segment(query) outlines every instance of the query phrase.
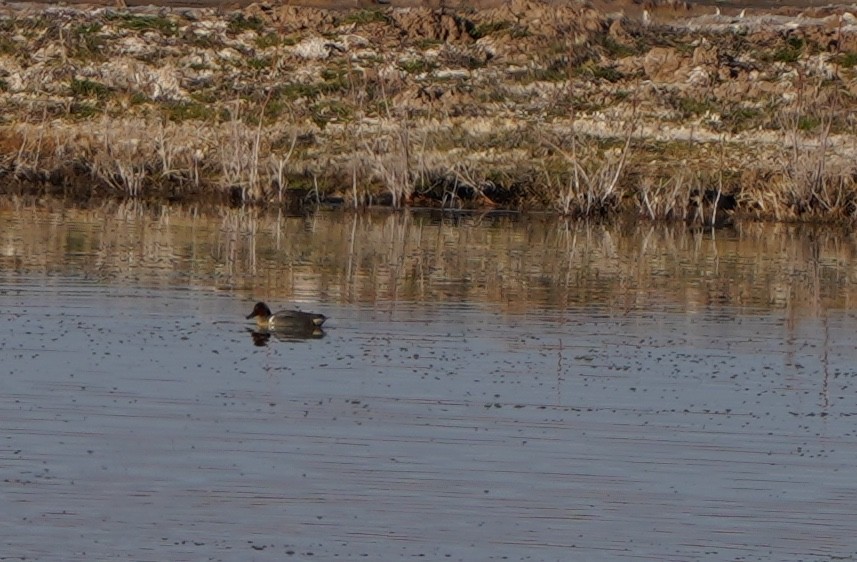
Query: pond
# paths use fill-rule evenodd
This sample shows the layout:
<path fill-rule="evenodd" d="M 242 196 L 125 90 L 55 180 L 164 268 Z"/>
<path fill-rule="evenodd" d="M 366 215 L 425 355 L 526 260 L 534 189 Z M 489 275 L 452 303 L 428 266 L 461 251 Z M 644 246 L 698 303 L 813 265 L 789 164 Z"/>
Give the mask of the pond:
<path fill-rule="evenodd" d="M 244 210 L 115 204 L 82 209 L 56 201 L 0 203 L 0 372 L 0 469 L 4 524 L 4 556 L 17 559 L 242 560 L 318 559 L 541 560 L 823 560 L 857 557 L 857 518 L 855 512 L 857 449 L 857 283 L 857 241 L 851 232 L 794 226 L 747 224 L 727 230 L 691 230 L 681 225 L 579 223 L 515 214 L 323 213 L 295 217 Z M 246 317 L 257 300 L 326 314 L 324 337 L 259 337 Z"/>

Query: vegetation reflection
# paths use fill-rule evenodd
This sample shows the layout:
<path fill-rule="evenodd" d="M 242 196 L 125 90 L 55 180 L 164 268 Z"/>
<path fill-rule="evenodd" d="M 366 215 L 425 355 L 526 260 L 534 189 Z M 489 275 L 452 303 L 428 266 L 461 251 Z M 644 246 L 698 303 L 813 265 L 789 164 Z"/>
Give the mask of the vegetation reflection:
<path fill-rule="evenodd" d="M 258 210 L 190 207 L 146 206 L 137 202 L 111 203 L 95 208 L 68 207 L 57 201 L 35 204 L 13 201 L 0 208 L 0 267 L 3 276 L 31 272 L 76 274 L 103 281 L 230 291 L 273 300 L 323 300 L 345 303 L 374 303 L 382 301 L 433 301 L 498 304 L 510 312 L 550 307 L 602 307 L 615 311 L 670 307 L 690 311 L 723 306 L 758 309 L 795 307 L 808 310 L 847 306 L 855 300 L 855 238 L 850 232 L 796 225 L 743 223 L 729 230 L 692 229 L 676 224 L 575 222 L 535 215 L 396 212 L 335 212 L 296 216 L 262 214 Z"/>

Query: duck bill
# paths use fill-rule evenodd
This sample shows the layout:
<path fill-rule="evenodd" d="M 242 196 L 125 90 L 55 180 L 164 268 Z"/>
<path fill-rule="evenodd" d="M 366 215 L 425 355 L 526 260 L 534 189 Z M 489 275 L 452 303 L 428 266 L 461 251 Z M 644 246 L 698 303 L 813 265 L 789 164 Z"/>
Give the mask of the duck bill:
<path fill-rule="evenodd" d="M 249 314 L 246 318 L 247 319 L 251 319 L 255 317 L 257 315 L 254 313 Z"/>

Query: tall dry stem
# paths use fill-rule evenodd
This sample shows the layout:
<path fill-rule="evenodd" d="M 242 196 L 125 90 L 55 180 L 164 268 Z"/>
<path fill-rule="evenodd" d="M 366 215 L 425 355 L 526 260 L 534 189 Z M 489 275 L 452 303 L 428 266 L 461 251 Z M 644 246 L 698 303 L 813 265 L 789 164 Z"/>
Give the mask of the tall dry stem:
<path fill-rule="evenodd" d="M 651 180 L 645 180 L 639 185 L 638 200 L 642 212 L 652 220 L 678 219 L 683 220 L 687 217 L 689 198 L 689 189 L 684 166 L 678 169 L 676 174 L 669 178 L 659 180 L 656 185 L 651 185 Z"/>
<path fill-rule="evenodd" d="M 562 155 L 567 169 L 561 174 L 552 173 L 546 169 L 544 171 L 554 208 L 563 215 L 592 216 L 614 210 L 619 205 L 621 198 L 617 188 L 627 161 L 634 128 L 629 127 L 622 148 L 603 151 L 580 146 L 576 133 L 572 133 L 570 150 L 566 150 L 550 140 L 545 142 Z"/>
<path fill-rule="evenodd" d="M 15 129 L 21 137 L 21 143 L 15 157 L 12 160 L 13 164 L 14 176 L 18 178 L 32 174 L 37 174 L 40 172 L 42 156 L 42 149 L 44 141 L 44 133 L 50 129 L 47 125 L 47 110 L 43 111 L 41 126 L 36 126 L 34 132 L 34 127 L 27 123 Z M 32 137 L 35 131 L 35 138 Z"/>
<path fill-rule="evenodd" d="M 411 161 L 411 136 L 407 123 L 399 122 L 393 134 L 385 137 L 377 134 L 371 141 L 364 139 L 364 144 L 366 160 L 370 172 L 374 178 L 382 183 L 392 197 L 392 207 L 399 208 L 409 200 L 413 193 L 420 174 Z"/>
<path fill-rule="evenodd" d="M 143 186 L 150 174 L 155 155 L 155 148 L 143 133 L 147 130 L 147 123 L 138 119 L 118 121 L 106 118 L 101 121 L 100 131 L 95 132 L 102 142 L 95 145 L 93 154 L 90 159 L 92 172 L 110 186 L 132 197 L 140 197 Z"/>
<path fill-rule="evenodd" d="M 269 169 L 272 177 L 276 183 L 278 202 L 282 203 L 286 189 L 288 188 L 288 165 L 296 147 L 298 135 L 296 130 L 292 131 L 291 140 L 289 148 L 285 153 L 272 151 L 268 158 Z"/>
<path fill-rule="evenodd" d="M 799 116 L 795 115 L 788 118 L 785 134 L 785 150 L 781 158 L 782 174 L 779 185 L 785 203 L 795 216 L 815 216 L 835 214 L 850 214 L 854 209 L 845 208 L 852 204 L 847 187 L 853 183 L 854 166 L 840 166 L 836 169 L 830 169 L 830 131 L 832 119 L 828 116 L 823 117 L 820 126 L 820 131 L 815 138 L 810 138 L 801 131 L 799 125 Z"/>
<path fill-rule="evenodd" d="M 221 176 L 222 185 L 227 189 L 236 188 L 240 189 L 241 201 L 246 202 L 261 195 L 261 177 L 259 167 L 262 137 L 262 126 L 261 119 L 256 131 L 249 129 L 241 118 L 239 109 L 232 108 L 231 118 L 225 125 L 225 133 L 219 145 Z"/>
<path fill-rule="evenodd" d="M 442 206 L 460 204 L 460 195 L 458 191 L 459 187 L 464 187 L 472 191 L 471 198 L 476 199 L 484 199 L 484 189 L 494 186 L 493 182 L 486 178 L 484 167 L 478 165 L 471 162 L 463 161 L 457 161 L 448 167 L 448 173 L 452 175 L 453 181 L 452 190 L 445 189 L 442 198 Z"/>

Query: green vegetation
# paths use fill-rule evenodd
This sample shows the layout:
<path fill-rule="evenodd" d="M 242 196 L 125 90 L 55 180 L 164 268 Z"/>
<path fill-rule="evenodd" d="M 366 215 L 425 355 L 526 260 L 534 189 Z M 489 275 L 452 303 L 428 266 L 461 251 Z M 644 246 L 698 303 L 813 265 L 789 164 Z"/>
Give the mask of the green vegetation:
<path fill-rule="evenodd" d="M 190 101 L 192 102 L 169 102 L 161 105 L 162 110 L 168 120 L 175 122 L 180 122 L 190 120 L 199 120 L 216 122 L 223 119 L 223 115 L 217 108 L 210 105 Z"/>
<path fill-rule="evenodd" d="M 802 115 L 798 117 L 797 125 L 798 129 L 805 132 L 809 132 L 814 130 L 818 128 L 822 123 L 822 119 L 815 115 Z"/>
<path fill-rule="evenodd" d="M 513 28 L 513 22 L 504 20 L 500 20 L 498 21 L 493 21 L 481 23 L 475 26 L 473 33 L 473 38 L 478 39 L 499 33 Z"/>
<path fill-rule="evenodd" d="M 499 20 L 495 21 L 485 22 L 473 26 L 470 32 L 471 36 L 476 40 L 493 35 L 507 36 L 511 39 L 520 39 L 532 36 L 531 32 L 524 26 L 507 20 Z"/>
<path fill-rule="evenodd" d="M 698 97 L 691 97 L 682 96 L 670 99 L 670 105 L 679 112 L 681 118 L 698 117 L 706 114 L 716 112 L 716 108 L 713 103 L 709 99 Z"/>
<path fill-rule="evenodd" d="M 603 52 L 605 57 L 612 59 L 619 59 L 640 54 L 644 51 L 639 45 L 631 46 L 621 43 L 609 35 L 598 36 L 596 44 Z"/>
<path fill-rule="evenodd" d="M 252 57 L 245 60 L 248 68 L 256 70 L 262 70 L 270 68 L 271 64 L 271 60 L 266 57 Z"/>
<path fill-rule="evenodd" d="M 353 115 L 353 109 L 342 101 L 333 99 L 325 99 L 314 104 L 311 108 L 311 120 L 322 129 L 331 121 L 348 121 Z"/>
<path fill-rule="evenodd" d="M 104 100 L 112 94 L 112 88 L 98 82 L 86 79 L 80 80 L 76 79 L 72 79 L 70 86 L 71 94 L 76 98 L 95 98 L 100 100 Z"/>
<path fill-rule="evenodd" d="M 574 75 L 579 77 L 604 80 L 613 83 L 618 82 L 624 78 L 624 74 L 611 66 L 605 66 L 599 65 L 593 62 L 588 62 L 574 69 Z"/>
<path fill-rule="evenodd" d="M 304 98 L 315 98 L 324 92 L 324 88 L 322 84 L 316 83 L 287 83 L 279 86 L 275 89 L 276 96 L 283 99 L 292 101 Z"/>
<path fill-rule="evenodd" d="M 213 105 L 224 99 L 222 92 L 212 89 L 206 90 L 196 90 L 191 95 L 192 101 L 205 105 Z"/>
<path fill-rule="evenodd" d="M 423 58 L 409 58 L 411 59 L 401 60 L 396 64 L 401 70 L 409 74 L 418 74 L 427 73 L 437 68 L 437 64 L 429 61 Z"/>
<path fill-rule="evenodd" d="M 755 108 L 738 107 L 733 109 L 728 110 L 721 115 L 722 123 L 730 132 L 735 133 L 765 126 L 765 114 L 761 109 Z"/>
<path fill-rule="evenodd" d="M 805 41 L 799 37 L 793 36 L 787 39 L 785 44 L 775 50 L 770 57 L 773 62 L 794 63 L 798 61 L 805 47 Z"/>
<path fill-rule="evenodd" d="M 540 66 L 530 69 L 529 72 L 518 77 L 520 81 L 524 83 L 539 82 L 562 82 L 568 80 L 569 74 L 573 69 L 569 67 L 568 61 L 565 57 L 561 57 L 552 61 L 546 66 Z"/>
<path fill-rule="evenodd" d="M 255 16 L 248 17 L 242 14 L 237 14 L 230 18 L 227 29 L 227 32 L 231 34 L 239 34 L 245 31 L 254 31 L 258 33 L 263 31 L 265 27 L 264 22 L 259 18 Z"/>
<path fill-rule="evenodd" d="M 101 112 L 98 107 L 86 102 L 75 102 L 69 105 L 68 115 L 72 118 L 78 120 L 82 120 L 89 119 L 101 114 Z"/>
<path fill-rule="evenodd" d="M 186 41 L 188 45 L 198 49 L 219 49 L 223 47 L 224 43 L 220 38 L 213 34 L 198 34 L 189 32 L 185 34 L 184 41 Z M 201 64 L 203 65 L 192 65 L 204 68 L 207 65 Z"/>
<path fill-rule="evenodd" d="M 129 103 L 136 106 L 145 104 L 150 101 L 148 96 L 140 92 L 134 92 L 128 99 Z"/>
<path fill-rule="evenodd" d="M 363 25 L 371 23 L 385 23 L 389 22 L 389 17 L 382 10 L 374 9 L 361 9 L 349 13 L 342 18 L 341 24 L 345 25 L 352 24 Z"/>
<path fill-rule="evenodd" d="M 16 52 L 16 45 L 12 39 L 5 34 L 0 34 L 0 55 L 14 55 Z"/>
<path fill-rule="evenodd" d="M 329 94 L 345 93 L 349 91 L 350 87 L 350 83 L 347 70 L 342 68 L 326 68 L 321 73 L 321 77 L 323 81 L 321 88 L 324 93 Z"/>
<path fill-rule="evenodd" d="M 153 31 L 165 36 L 172 36 L 176 33 L 178 26 L 176 22 L 165 16 L 155 16 L 128 14 L 109 14 L 106 19 L 116 22 L 118 27 L 141 32 Z"/>
<path fill-rule="evenodd" d="M 840 53 L 837 59 L 839 65 L 844 68 L 854 68 L 857 64 L 857 52 L 847 52 L 843 53 Z"/>
<path fill-rule="evenodd" d="M 89 22 L 73 26 L 67 36 L 67 42 L 69 46 L 69 55 L 75 58 L 82 59 L 102 59 L 105 40 L 100 34 L 102 30 L 102 24 L 98 22 Z"/>

